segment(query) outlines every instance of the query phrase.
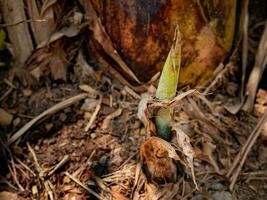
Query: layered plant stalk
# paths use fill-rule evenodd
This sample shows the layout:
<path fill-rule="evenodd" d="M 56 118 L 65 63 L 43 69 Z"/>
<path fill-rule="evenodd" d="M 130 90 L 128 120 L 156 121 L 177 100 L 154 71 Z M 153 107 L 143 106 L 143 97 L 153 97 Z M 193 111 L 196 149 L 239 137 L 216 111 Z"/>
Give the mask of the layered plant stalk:
<path fill-rule="evenodd" d="M 179 79 L 179 75 L 181 62 L 181 35 L 178 26 L 176 27 L 173 43 L 170 50 L 164 65 L 157 90 L 156 93 L 156 98 L 159 100 L 169 100 L 173 98 L 176 94 Z M 168 141 L 170 140 L 171 136 L 171 124 L 173 113 L 173 108 L 163 107 L 165 108 L 160 108 L 156 117 L 155 118 L 155 124 L 158 136 Z"/>

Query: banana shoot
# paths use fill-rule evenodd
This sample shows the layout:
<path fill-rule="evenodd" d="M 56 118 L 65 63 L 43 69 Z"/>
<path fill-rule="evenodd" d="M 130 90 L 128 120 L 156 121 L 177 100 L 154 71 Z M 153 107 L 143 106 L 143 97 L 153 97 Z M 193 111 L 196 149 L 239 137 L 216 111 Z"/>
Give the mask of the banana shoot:
<path fill-rule="evenodd" d="M 168 100 L 172 98 L 176 95 L 177 86 L 178 86 L 179 77 L 181 61 L 181 34 L 180 34 L 178 26 L 176 27 L 173 43 L 170 50 L 163 68 L 158 87 L 156 93 L 156 98 L 160 100 Z M 160 108 L 156 117 L 155 118 L 155 123 L 157 131 L 158 136 L 166 140 L 170 140 L 171 132 L 171 123 L 173 112 L 173 108 Z"/>

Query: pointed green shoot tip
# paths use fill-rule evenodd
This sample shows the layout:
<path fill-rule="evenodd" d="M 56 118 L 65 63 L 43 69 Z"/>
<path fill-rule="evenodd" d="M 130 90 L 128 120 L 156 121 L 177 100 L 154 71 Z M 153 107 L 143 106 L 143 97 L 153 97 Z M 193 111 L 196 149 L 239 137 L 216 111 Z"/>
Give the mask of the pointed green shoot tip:
<path fill-rule="evenodd" d="M 174 40 L 171 48 L 167 58 L 164 65 L 162 73 L 160 78 L 158 87 L 156 93 L 156 98 L 160 100 L 164 100 L 173 98 L 175 96 L 178 84 L 179 76 L 181 61 L 181 37 L 178 28 L 176 28 Z M 160 110 L 155 118 L 155 123 L 157 131 L 157 134 L 162 138 L 166 140 L 170 140 L 171 124 L 173 109 L 171 108 L 162 108 Z"/>

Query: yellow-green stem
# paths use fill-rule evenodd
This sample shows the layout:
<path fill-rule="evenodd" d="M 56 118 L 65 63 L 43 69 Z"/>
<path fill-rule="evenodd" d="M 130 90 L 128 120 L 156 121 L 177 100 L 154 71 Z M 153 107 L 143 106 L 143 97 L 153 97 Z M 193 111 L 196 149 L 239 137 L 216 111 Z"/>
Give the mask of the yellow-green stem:
<path fill-rule="evenodd" d="M 156 93 L 156 98 L 160 100 L 164 100 L 173 98 L 175 96 L 178 84 L 180 68 L 181 58 L 181 42 L 180 33 L 177 27 L 175 34 L 174 41 L 167 58 L 163 68 L 163 70 L 160 78 L 158 87 Z M 173 112 L 173 108 L 161 108 L 157 114 L 155 118 L 155 123 L 157 131 L 158 136 L 166 140 L 170 140 L 171 132 L 171 124 Z"/>

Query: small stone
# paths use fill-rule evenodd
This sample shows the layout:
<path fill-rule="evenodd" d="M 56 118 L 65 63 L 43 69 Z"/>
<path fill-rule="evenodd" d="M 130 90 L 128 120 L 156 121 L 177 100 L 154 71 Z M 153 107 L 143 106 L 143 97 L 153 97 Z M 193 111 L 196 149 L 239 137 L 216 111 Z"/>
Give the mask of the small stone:
<path fill-rule="evenodd" d="M 203 200 L 203 196 L 200 194 L 198 194 L 196 195 L 189 199 L 192 200 Z"/>
<path fill-rule="evenodd" d="M 21 122 L 21 118 L 20 117 L 16 117 L 18 118 L 14 119 L 13 123 L 14 127 L 18 126 Z"/>
<path fill-rule="evenodd" d="M 73 20 L 74 24 L 81 24 L 81 23 L 83 19 L 83 14 L 80 12 L 74 12 Z"/>
<path fill-rule="evenodd" d="M 211 188 L 214 190 L 219 191 L 223 190 L 224 188 L 225 190 L 225 186 L 221 183 L 217 183 L 213 184 Z"/>
<path fill-rule="evenodd" d="M 233 200 L 233 198 L 230 192 L 226 191 L 218 191 L 216 192 L 212 195 L 214 199 L 215 200 Z"/>
<path fill-rule="evenodd" d="M 32 193 L 35 197 L 38 193 L 38 189 L 36 185 L 33 185 L 32 188 Z"/>
<path fill-rule="evenodd" d="M 84 115 L 84 119 L 90 120 L 89 119 L 91 118 L 92 114 L 89 112 L 85 112 Z"/>
<path fill-rule="evenodd" d="M 90 136 L 92 139 L 96 138 L 96 133 L 91 133 Z"/>
<path fill-rule="evenodd" d="M 52 124 L 54 123 L 48 123 L 44 125 L 46 126 L 45 127 L 46 131 L 50 131 L 54 125 Z"/>
<path fill-rule="evenodd" d="M 105 166 L 106 166 L 108 161 L 108 157 L 104 155 L 104 156 L 101 157 L 99 161 L 100 165 Z"/>
<path fill-rule="evenodd" d="M 64 113 L 61 113 L 59 117 L 60 121 L 64 122 L 65 120 L 66 122 L 67 117 L 68 116 Z"/>
<path fill-rule="evenodd" d="M 13 115 L 8 112 L 5 110 L 1 108 L 0 109 L 0 125 L 5 126 L 7 126 L 11 124 L 13 119 Z"/>
<path fill-rule="evenodd" d="M 63 181 L 63 183 L 69 183 L 71 181 L 69 177 L 68 176 L 64 176 Z"/>
<path fill-rule="evenodd" d="M 30 97 L 32 94 L 32 90 L 28 89 L 24 89 L 23 91 L 23 95 L 26 97 Z"/>
<path fill-rule="evenodd" d="M 237 92 L 238 92 L 238 88 L 239 88 L 238 84 L 237 84 L 233 82 L 228 82 L 226 86 L 226 92 L 232 97 L 236 96 Z"/>
<path fill-rule="evenodd" d="M 97 106 L 98 102 L 97 100 L 93 99 L 86 99 L 81 107 L 82 112 L 83 111 L 90 112 L 94 111 L 96 106 Z"/>

